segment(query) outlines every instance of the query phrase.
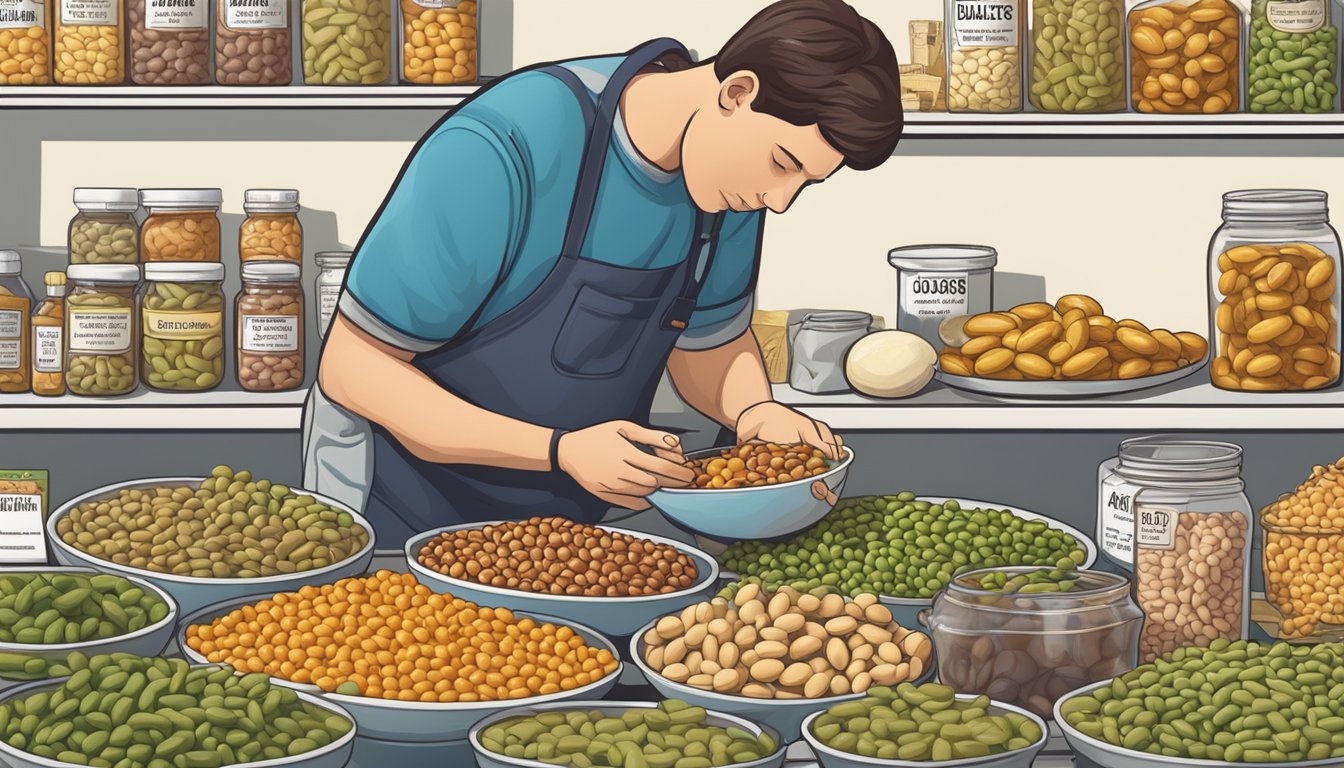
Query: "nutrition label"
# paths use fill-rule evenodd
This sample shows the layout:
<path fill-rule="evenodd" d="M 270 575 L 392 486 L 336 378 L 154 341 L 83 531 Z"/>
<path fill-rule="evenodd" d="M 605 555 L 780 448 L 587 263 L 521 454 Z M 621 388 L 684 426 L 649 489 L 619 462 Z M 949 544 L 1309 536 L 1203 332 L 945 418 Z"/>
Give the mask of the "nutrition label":
<path fill-rule="evenodd" d="M 902 271 L 900 288 L 903 307 L 907 313 L 919 318 L 930 318 L 964 314 L 968 313 L 968 274 L 941 272 L 929 273 L 907 272 Z"/>
<path fill-rule="evenodd" d="M 952 22 L 958 48 L 1015 46 L 1020 44 L 1018 12 L 1018 0 L 955 0 L 954 18 Z"/>
<path fill-rule="evenodd" d="M 321 328 L 324 332 L 329 326 L 336 309 L 341 289 L 341 285 L 319 286 L 319 313 Z"/>
<path fill-rule="evenodd" d="M 1328 18 L 1325 0 L 1270 0 L 1265 7 L 1265 17 L 1271 27 L 1279 32 L 1298 33 L 1314 32 L 1324 26 Z"/>
<path fill-rule="evenodd" d="M 119 19 L 119 0 L 59 0 L 60 6 L 60 23 L 70 25 L 93 26 L 117 26 Z"/>
<path fill-rule="evenodd" d="M 242 317 L 241 350 L 249 352 L 295 352 L 299 346 L 299 317 L 290 315 L 276 316 L 251 315 Z"/>
<path fill-rule="evenodd" d="M 70 331 L 69 344 L 71 352 L 100 353 L 124 353 L 132 348 L 131 309 L 127 308 L 72 310 L 69 314 L 69 325 Z"/>
<path fill-rule="evenodd" d="M 220 335 L 223 321 L 222 313 L 217 312 L 211 313 L 169 312 L 146 310 L 142 312 L 145 334 L 159 339 L 170 340 L 206 340 Z"/>
<path fill-rule="evenodd" d="M 207 0 L 144 0 L 145 4 L 144 24 L 146 29 L 169 30 L 205 29 L 207 25 Z"/>
<path fill-rule="evenodd" d="M 33 326 L 33 357 L 35 370 L 40 373 L 59 373 L 63 371 L 64 359 L 62 339 L 64 329 L 60 326 Z"/>
<path fill-rule="evenodd" d="M 1137 546 L 1142 549 L 1172 549 L 1177 512 L 1173 509 L 1145 506 L 1138 506 L 1134 513 L 1138 519 L 1138 537 Z"/>
<path fill-rule="evenodd" d="M 0 0 L 0 29 L 7 29 L 37 27 L 43 27 L 45 19 L 45 3 L 40 0 Z"/>
<path fill-rule="evenodd" d="M 225 27 L 236 30 L 271 29 L 283 29 L 288 27 L 288 0 L 220 0 L 223 4 L 223 12 Z"/>
<path fill-rule="evenodd" d="M 1131 484 L 1107 482 L 1103 488 L 1099 499 L 1100 545 L 1109 556 L 1123 563 L 1133 564 L 1133 546 L 1134 524 L 1133 501 L 1140 488 Z"/>
<path fill-rule="evenodd" d="M 17 310 L 0 310 L 0 370 L 17 370 L 21 364 L 21 350 L 23 313 Z"/>

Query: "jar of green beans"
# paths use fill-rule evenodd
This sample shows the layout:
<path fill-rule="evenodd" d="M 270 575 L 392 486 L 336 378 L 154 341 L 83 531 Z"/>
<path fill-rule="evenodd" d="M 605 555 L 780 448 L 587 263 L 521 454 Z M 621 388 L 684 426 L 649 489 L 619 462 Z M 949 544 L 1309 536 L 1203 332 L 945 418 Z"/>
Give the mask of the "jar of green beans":
<path fill-rule="evenodd" d="M 1251 113 L 1327 113 L 1335 110 L 1339 84 L 1338 63 L 1340 40 L 1335 22 L 1339 9 L 1332 0 L 1253 0 L 1251 14 L 1246 76 L 1247 104 Z"/>

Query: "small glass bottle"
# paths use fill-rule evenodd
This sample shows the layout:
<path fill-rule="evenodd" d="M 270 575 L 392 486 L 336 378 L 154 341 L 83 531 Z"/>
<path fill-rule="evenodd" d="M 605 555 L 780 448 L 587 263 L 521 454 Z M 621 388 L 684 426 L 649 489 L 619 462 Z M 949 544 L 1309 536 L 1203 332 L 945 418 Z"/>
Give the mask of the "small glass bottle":
<path fill-rule="evenodd" d="M 237 379 L 241 388 L 252 391 L 284 391 L 298 388 L 304 380 L 303 296 L 299 264 L 279 261 L 256 261 L 242 264 L 242 288 L 235 301 L 237 344 Z"/>
<path fill-rule="evenodd" d="M 135 263 L 139 260 L 138 227 L 134 215 L 139 206 L 139 192 L 133 188 L 75 188 L 72 199 L 78 211 L 70 223 L 68 233 L 68 246 L 70 263 Z"/>
<path fill-rule="evenodd" d="M 316 253 L 315 259 L 320 271 L 316 279 L 317 305 L 320 336 L 325 338 L 336 310 L 340 293 L 343 287 L 347 270 L 352 258 L 352 251 L 328 251 Z"/>
<path fill-rule="evenodd" d="M 196 261 L 217 262 L 221 260 L 219 210 L 222 204 L 222 193 L 220 189 L 147 189 L 140 191 L 141 202 L 148 214 L 141 228 L 141 258 L 143 262 L 164 261 Z"/>
<path fill-rule="evenodd" d="M 300 209 L 298 191 L 282 189 L 254 189 L 244 191 L 244 210 L 247 216 L 240 228 L 239 241 L 240 260 L 244 262 L 256 260 L 283 260 L 301 264 L 303 253 L 303 231 L 298 215 Z"/>
<path fill-rule="evenodd" d="M 225 358 L 224 323 L 223 264 L 169 263 L 145 264 L 145 284 L 142 292 L 141 309 L 143 324 L 141 377 L 149 388 L 168 391 L 204 391 L 216 388 L 223 379 Z"/>
<path fill-rule="evenodd" d="M 29 391 L 31 370 L 30 317 L 34 303 L 33 294 L 23 279 L 21 257 L 15 250 L 0 250 L 0 393 L 24 393 Z"/>
<path fill-rule="evenodd" d="M 65 300 L 66 372 L 67 389 L 71 394 L 94 397 L 116 396 L 133 392 L 138 385 L 136 302 L 136 290 L 140 277 L 139 267 L 133 265 L 81 264 L 67 268 L 68 289 Z"/>
<path fill-rule="evenodd" d="M 220 85 L 289 85 L 292 79 L 291 55 L 293 34 L 289 0 L 215 0 L 215 78 Z"/>
<path fill-rule="evenodd" d="M 124 61 L 125 53 L 124 15 L 123 0 L 54 0 L 53 63 L 54 82 L 59 85 L 90 85 L 97 86 L 120 85 L 125 81 Z"/>
<path fill-rule="evenodd" d="M 948 90 L 947 104 L 950 112 L 1010 113 L 1021 111 L 1023 101 L 1023 62 L 1026 30 L 1025 0 L 946 0 L 946 15 Z"/>
<path fill-rule="evenodd" d="M 32 317 L 32 391 L 39 396 L 64 396 L 66 389 L 65 374 L 64 316 L 66 285 L 66 275 L 62 272 L 47 272 L 44 277 L 46 297 L 38 306 Z"/>
<path fill-rule="evenodd" d="M 47 85 L 50 81 L 50 13 L 47 0 L 10 0 L 2 5 L 9 12 L 0 18 L 0 86 L 13 85 Z"/>

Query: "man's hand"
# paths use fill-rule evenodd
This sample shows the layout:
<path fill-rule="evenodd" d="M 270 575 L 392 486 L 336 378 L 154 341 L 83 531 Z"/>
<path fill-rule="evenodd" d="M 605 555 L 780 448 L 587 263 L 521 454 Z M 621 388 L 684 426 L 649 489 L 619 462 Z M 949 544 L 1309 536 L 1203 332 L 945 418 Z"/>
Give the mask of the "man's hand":
<path fill-rule="evenodd" d="M 838 460 L 842 454 L 839 441 L 827 425 L 774 401 L 766 401 L 750 407 L 743 411 L 737 419 L 736 428 L 738 442 L 760 441 L 781 444 L 805 443 L 823 451 L 829 460 Z"/>
<path fill-rule="evenodd" d="M 684 461 L 679 439 L 671 434 L 645 428 L 631 422 L 618 421 L 604 423 L 562 435 L 557 448 L 557 467 L 568 474 L 583 488 L 598 498 L 611 504 L 631 510 L 644 510 L 650 506 L 644 497 L 661 487 L 686 487 L 694 481 L 695 473 L 680 463 Z M 638 448 L 640 444 L 654 448 L 655 456 Z"/>

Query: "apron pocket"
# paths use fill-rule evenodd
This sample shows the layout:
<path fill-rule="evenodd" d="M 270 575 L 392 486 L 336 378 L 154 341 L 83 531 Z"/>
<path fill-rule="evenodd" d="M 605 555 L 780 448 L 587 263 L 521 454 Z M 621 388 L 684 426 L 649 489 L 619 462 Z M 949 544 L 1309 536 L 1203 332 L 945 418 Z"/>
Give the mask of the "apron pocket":
<path fill-rule="evenodd" d="M 553 350 L 553 361 L 559 370 L 576 376 L 605 377 L 621 372 L 659 303 L 657 298 L 628 298 L 612 296 L 586 284 L 577 294 L 560 329 Z"/>

